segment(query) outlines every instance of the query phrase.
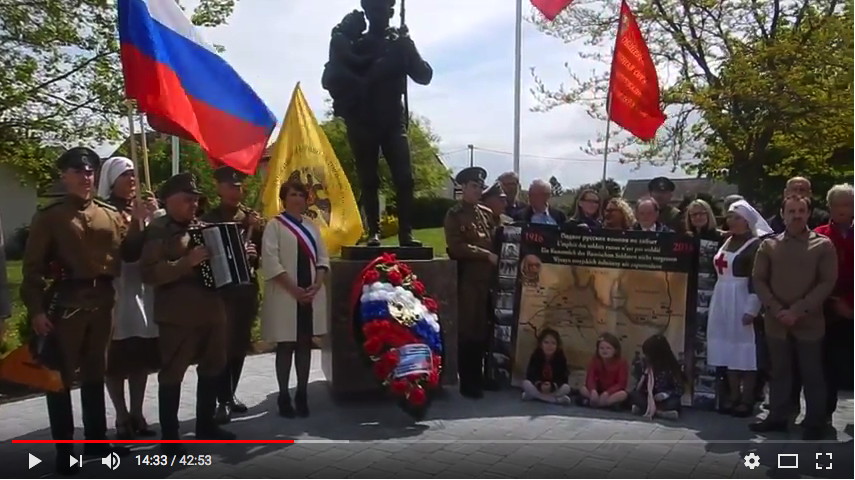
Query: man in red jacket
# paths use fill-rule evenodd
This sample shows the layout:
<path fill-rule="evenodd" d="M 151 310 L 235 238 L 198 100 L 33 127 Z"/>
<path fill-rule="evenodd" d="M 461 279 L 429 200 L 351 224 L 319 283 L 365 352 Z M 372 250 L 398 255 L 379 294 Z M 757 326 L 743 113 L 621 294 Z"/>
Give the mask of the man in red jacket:
<path fill-rule="evenodd" d="M 828 237 L 835 246 L 838 260 L 838 277 L 834 291 L 825 306 L 826 327 L 824 345 L 824 357 L 826 382 L 828 390 L 827 405 L 827 414 L 829 418 L 836 408 L 839 389 L 852 389 L 853 369 L 852 359 L 855 352 L 853 345 L 853 271 L 853 196 L 853 187 L 847 184 L 833 186 L 826 195 L 830 213 L 829 223 L 816 227 L 815 232 Z"/>

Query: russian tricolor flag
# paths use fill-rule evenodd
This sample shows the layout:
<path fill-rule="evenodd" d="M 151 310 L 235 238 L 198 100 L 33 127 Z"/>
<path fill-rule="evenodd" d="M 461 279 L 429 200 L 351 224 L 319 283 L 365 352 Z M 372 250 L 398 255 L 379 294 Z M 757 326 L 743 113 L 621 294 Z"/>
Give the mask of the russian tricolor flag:
<path fill-rule="evenodd" d="M 275 117 L 252 89 L 204 40 L 174 0 L 119 0 L 119 29 L 126 96 L 137 101 L 139 109 L 147 114 L 151 123 L 159 130 L 196 141 L 214 161 L 231 166 L 250 175 L 254 173 L 276 123 Z"/>

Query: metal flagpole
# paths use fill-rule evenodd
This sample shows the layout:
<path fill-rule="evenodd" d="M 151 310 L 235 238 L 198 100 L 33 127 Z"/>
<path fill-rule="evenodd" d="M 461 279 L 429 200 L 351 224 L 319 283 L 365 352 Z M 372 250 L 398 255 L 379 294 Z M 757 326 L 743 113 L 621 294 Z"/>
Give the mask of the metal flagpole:
<path fill-rule="evenodd" d="M 172 175 L 177 175 L 180 169 L 179 164 L 179 150 L 180 146 L 178 137 L 172 135 L 171 140 L 171 144 L 172 166 Z"/>
<path fill-rule="evenodd" d="M 141 131 L 141 143 L 142 157 L 144 172 L 146 188 L 151 190 L 151 181 L 149 165 L 148 159 L 147 142 L 144 113 L 140 112 L 139 116 L 139 120 Z"/>
<path fill-rule="evenodd" d="M 514 101 L 513 167 L 513 170 L 518 176 L 520 171 L 520 135 L 521 113 L 521 77 L 522 33 L 522 0 L 516 0 L 516 7 L 515 34 L 515 56 Z"/>

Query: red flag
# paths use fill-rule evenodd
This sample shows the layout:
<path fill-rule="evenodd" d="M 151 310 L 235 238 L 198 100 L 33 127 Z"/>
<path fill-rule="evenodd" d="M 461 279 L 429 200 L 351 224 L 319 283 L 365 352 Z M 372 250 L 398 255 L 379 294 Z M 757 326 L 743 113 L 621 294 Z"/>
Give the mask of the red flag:
<path fill-rule="evenodd" d="M 531 0 L 532 5 L 544 15 L 550 21 L 554 20 L 573 0 Z"/>
<path fill-rule="evenodd" d="M 620 25 L 616 41 L 610 79 L 608 107 L 609 118 L 641 140 L 648 141 L 654 138 L 657 130 L 664 122 L 666 117 L 660 108 L 660 94 L 656 69 L 635 18 L 625 0 L 621 3 L 620 18 Z"/>

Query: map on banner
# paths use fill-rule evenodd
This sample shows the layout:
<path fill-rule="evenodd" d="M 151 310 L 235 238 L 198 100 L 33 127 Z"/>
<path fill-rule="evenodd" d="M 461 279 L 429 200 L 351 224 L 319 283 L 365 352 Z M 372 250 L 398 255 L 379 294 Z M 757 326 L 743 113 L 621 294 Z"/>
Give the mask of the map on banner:
<path fill-rule="evenodd" d="M 524 377 L 528 358 L 536 347 L 536 336 L 545 328 L 555 329 L 561 337 L 571 373 L 571 386 L 578 387 L 584 382 L 585 368 L 594 354 L 597 337 L 604 332 L 613 333 L 620 339 L 624 358 L 630 365 L 630 389 L 642 374 L 641 345 L 649 337 L 655 334 L 665 335 L 679 361 L 683 362 L 686 339 L 689 281 L 692 266 L 693 242 L 681 242 L 676 234 L 655 234 L 644 232 L 607 232 L 570 234 L 546 227 L 533 225 L 524 230 L 521 248 L 519 303 L 517 323 L 513 385 L 519 385 Z"/>

